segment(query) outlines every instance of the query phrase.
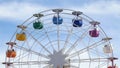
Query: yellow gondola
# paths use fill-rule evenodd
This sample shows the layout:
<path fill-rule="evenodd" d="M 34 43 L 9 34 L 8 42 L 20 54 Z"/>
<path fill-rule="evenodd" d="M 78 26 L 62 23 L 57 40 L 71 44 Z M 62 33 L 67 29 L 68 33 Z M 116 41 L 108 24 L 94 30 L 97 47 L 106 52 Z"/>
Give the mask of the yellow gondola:
<path fill-rule="evenodd" d="M 25 41 L 26 39 L 26 34 L 24 33 L 19 33 L 21 34 L 17 33 L 16 35 L 16 39 L 20 41 Z"/>

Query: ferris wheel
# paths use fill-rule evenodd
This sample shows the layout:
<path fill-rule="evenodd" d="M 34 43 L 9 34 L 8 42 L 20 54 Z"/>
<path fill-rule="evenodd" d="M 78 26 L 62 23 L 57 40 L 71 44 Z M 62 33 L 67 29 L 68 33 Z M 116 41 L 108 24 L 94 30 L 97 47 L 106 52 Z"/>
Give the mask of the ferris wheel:
<path fill-rule="evenodd" d="M 113 39 L 108 37 L 100 26 L 100 22 L 94 20 L 86 15 L 82 12 L 68 9 L 52 9 L 48 10 L 42 11 L 41 12 L 34 14 L 29 18 L 21 24 L 17 26 L 17 30 L 16 31 L 12 37 L 9 42 L 5 43 L 8 45 L 8 50 L 7 48 L 5 62 L 2 63 L 6 65 L 4 66 L 7 68 L 108 68 L 115 68 L 114 62 L 113 61 L 118 58 L 115 58 L 113 55 L 113 50 L 110 41 L 111 39 Z"/>

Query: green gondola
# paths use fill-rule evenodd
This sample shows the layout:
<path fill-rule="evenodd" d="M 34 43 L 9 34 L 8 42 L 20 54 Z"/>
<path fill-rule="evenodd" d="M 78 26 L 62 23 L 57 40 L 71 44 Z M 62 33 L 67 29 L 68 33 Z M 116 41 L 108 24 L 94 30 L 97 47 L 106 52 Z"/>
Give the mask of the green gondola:
<path fill-rule="evenodd" d="M 39 21 L 38 22 L 34 22 L 33 25 L 34 29 L 42 29 L 43 28 L 43 24 Z"/>

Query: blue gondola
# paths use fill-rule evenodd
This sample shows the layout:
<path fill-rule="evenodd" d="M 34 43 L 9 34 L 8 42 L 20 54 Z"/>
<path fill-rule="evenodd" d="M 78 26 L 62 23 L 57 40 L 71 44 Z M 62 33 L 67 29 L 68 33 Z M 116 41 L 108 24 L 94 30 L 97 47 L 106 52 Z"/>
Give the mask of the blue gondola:
<path fill-rule="evenodd" d="M 81 27 L 83 24 L 82 19 L 75 19 L 71 20 L 73 21 L 73 27 Z"/>
<path fill-rule="evenodd" d="M 54 16 L 53 19 L 53 24 L 59 25 L 62 24 L 63 20 L 60 16 Z"/>

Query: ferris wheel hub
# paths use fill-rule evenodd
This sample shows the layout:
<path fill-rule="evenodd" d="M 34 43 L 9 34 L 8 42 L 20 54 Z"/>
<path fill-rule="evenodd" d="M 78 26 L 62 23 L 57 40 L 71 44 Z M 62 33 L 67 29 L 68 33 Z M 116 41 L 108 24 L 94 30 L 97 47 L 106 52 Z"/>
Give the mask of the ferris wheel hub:
<path fill-rule="evenodd" d="M 59 52 L 53 51 L 55 52 L 51 55 L 49 55 L 50 59 L 49 64 L 52 64 L 53 66 L 53 68 L 58 68 L 56 67 L 63 68 L 64 64 L 68 62 L 65 61 L 65 59 L 67 55 L 63 54 L 62 51 L 57 51 Z"/>

